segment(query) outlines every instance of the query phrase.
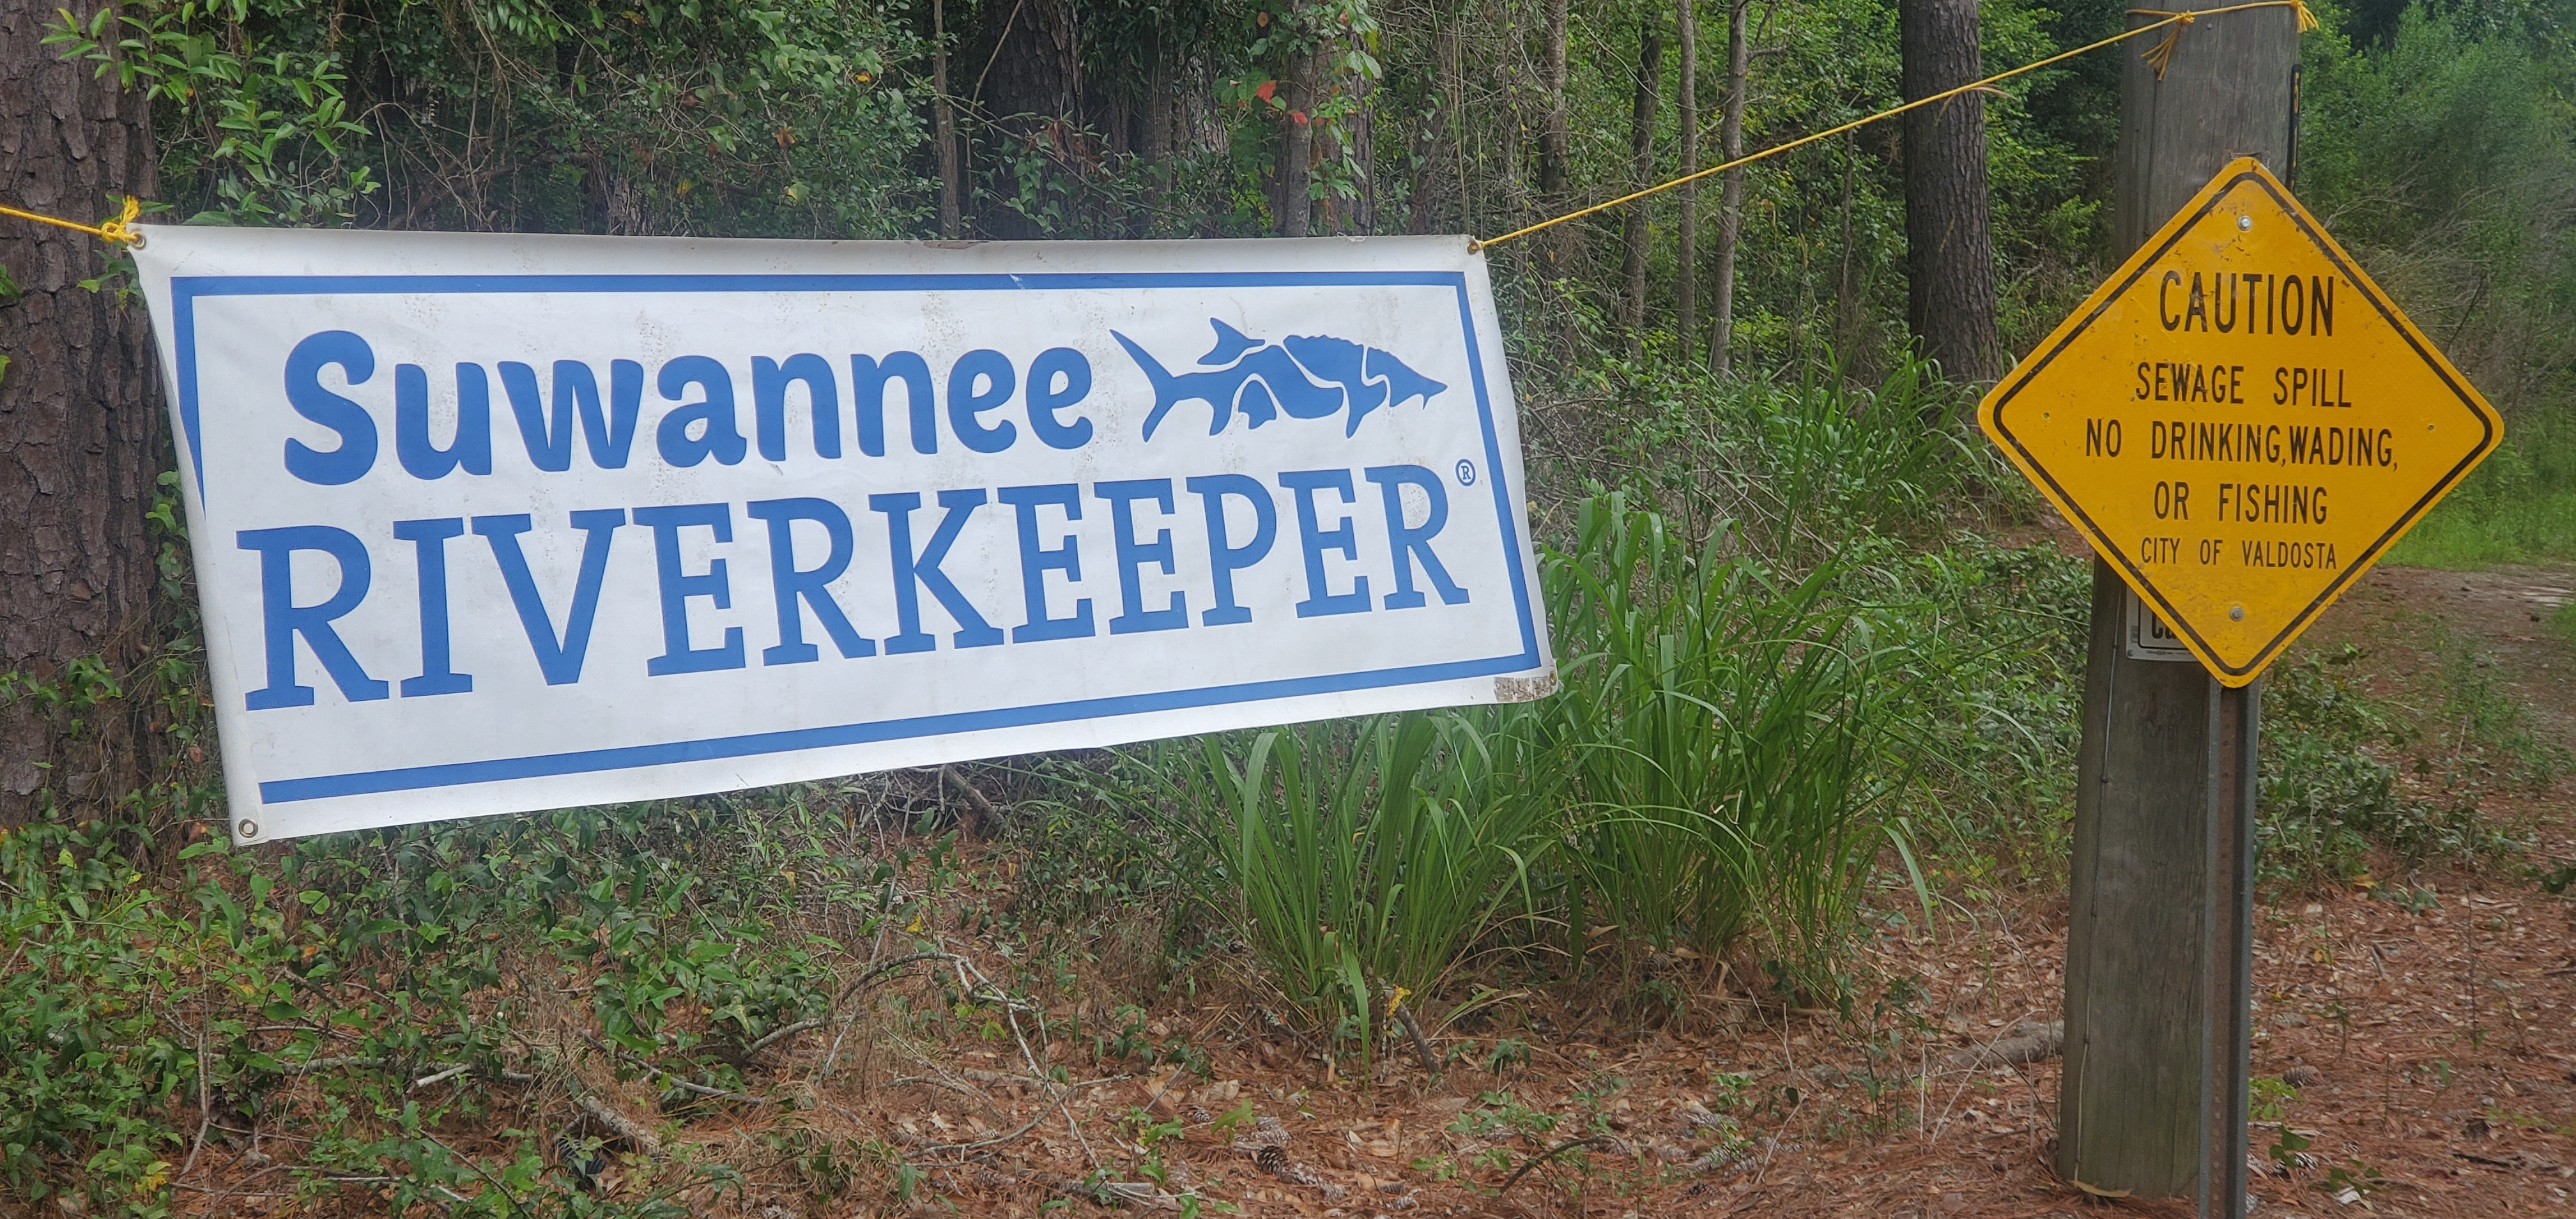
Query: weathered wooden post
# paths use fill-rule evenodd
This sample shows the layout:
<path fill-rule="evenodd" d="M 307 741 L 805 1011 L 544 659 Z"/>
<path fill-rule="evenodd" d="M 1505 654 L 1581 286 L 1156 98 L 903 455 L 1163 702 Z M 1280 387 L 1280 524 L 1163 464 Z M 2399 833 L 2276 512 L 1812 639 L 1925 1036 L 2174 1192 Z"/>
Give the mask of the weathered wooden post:
<path fill-rule="evenodd" d="M 2252 849 L 2259 687 L 2224 688 L 2186 652 L 2132 647 L 2129 588 L 2097 557 L 2071 873 L 2064 1072 L 2060 1095 L 2058 1173 L 2086 1185 L 2148 1196 L 2196 1195 L 2202 1216 L 2242 1216 L 2245 1204 Z M 2299 52 L 2296 10 L 2280 7 L 2225 13 L 2180 26 L 2161 68 L 2135 52 L 2125 56 L 2115 204 L 2116 241 L 2125 257 L 2236 157 L 2252 156 L 2284 174 L 2293 138 L 2293 77 Z M 2156 18 L 2132 11 L 2133 26 Z"/>

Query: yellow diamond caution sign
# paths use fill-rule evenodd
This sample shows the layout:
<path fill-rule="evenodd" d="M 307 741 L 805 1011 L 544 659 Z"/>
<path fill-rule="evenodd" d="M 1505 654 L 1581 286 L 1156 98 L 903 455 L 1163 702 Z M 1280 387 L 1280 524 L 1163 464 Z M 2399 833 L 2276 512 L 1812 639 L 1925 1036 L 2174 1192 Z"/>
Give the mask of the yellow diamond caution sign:
<path fill-rule="evenodd" d="M 2249 157 L 2230 164 L 1982 400 L 1983 428 L 2224 685 L 2246 685 L 2501 441 L 2500 417 L 2261 164 Z"/>

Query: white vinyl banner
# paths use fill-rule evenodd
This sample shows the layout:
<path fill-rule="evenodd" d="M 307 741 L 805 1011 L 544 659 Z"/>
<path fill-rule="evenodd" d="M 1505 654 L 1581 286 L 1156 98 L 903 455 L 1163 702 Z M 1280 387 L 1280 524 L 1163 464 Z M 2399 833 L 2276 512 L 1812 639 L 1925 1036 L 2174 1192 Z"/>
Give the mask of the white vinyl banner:
<path fill-rule="evenodd" d="M 1554 686 L 1525 517 L 1515 412 L 1484 263 L 1461 238 L 950 245 L 150 228 L 137 257 L 170 387 L 236 842 L 427 820 L 673 796 L 896 767 L 1361 713 L 1532 698 Z"/>

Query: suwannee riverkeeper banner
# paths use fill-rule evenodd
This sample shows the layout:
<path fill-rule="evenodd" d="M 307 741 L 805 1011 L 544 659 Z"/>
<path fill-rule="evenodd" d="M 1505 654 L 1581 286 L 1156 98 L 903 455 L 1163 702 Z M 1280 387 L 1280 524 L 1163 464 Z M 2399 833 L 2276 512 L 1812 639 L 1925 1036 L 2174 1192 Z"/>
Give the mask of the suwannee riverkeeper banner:
<path fill-rule="evenodd" d="M 1362 713 L 1537 697 L 1554 683 L 1526 522 L 1515 411 L 1484 263 L 1461 238 L 935 245 L 147 227 L 137 256 L 169 386 L 236 842 L 364 827 L 690 794 L 896 767 Z"/>

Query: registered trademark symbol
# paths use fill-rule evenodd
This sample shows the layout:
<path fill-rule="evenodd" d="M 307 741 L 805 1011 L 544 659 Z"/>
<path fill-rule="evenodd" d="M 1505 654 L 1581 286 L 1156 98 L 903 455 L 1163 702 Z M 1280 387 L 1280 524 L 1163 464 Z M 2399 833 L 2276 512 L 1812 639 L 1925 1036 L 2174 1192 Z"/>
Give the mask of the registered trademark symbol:
<path fill-rule="evenodd" d="M 1456 478 L 1462 486 L 1473 486 L 1477 479 L 1477 469 L 1473 462 L 1469 460 L 1461 459 L 1456 466 Z"/>

